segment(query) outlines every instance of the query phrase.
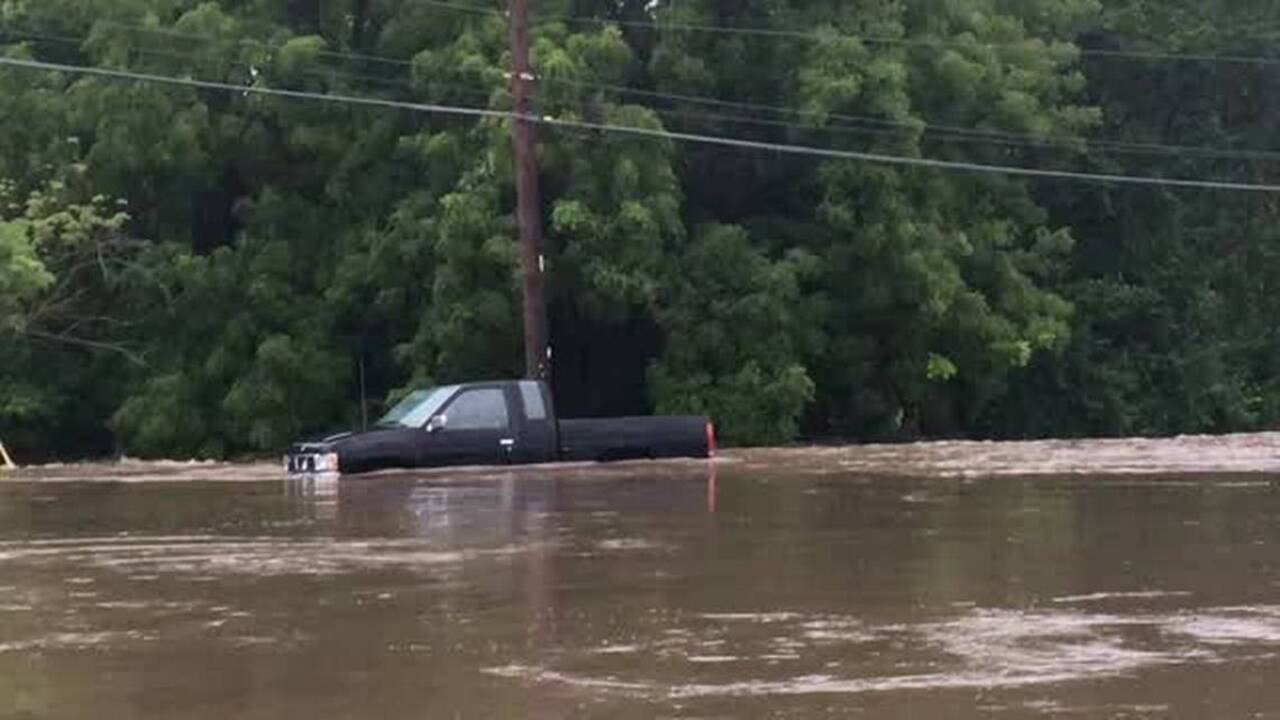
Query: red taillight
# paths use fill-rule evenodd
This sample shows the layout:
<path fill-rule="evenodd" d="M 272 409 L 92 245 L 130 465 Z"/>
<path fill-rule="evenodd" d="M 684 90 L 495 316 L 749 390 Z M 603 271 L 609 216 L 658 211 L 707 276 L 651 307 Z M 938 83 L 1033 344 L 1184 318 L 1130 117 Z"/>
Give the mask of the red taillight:
<path fill-rule="evenodd" d="M 707 457 L 712 458 L 716 456 L 716 441 L 714 425 L 710 420 L 706 424 Z"/>

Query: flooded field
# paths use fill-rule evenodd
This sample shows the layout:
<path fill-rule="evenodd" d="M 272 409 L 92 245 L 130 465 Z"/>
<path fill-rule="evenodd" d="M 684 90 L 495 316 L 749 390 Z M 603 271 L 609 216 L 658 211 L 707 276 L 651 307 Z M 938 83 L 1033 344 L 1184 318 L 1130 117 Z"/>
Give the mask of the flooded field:
<path fill-rule="evenodd" d="M 403 473 L 330 481 L 285 481 L 275 465 L 142 464 L 47 467 L 0 477 L 0 718 L 654 718 L 1280 717 L 1280 547 L 1280 435 L 1100 443 L 947 444 L 739 452 L 717 461 Z"/>

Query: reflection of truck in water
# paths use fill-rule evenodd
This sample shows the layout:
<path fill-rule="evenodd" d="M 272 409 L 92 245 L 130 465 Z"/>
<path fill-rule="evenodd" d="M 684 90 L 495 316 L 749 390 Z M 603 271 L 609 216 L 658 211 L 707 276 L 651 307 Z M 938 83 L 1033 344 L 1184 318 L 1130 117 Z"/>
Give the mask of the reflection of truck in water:
<path fill-rule="evenodd" d="M 647 458 L 710 457 L 715 451 L 714 427 L 708 418 L 697 416 L 562 420 L 557 418 L 548 385 L 535 381 L 496 381 L 436 387 L 412 392 L 366 432 L 340 434 L 291 446 L 286 457 L 286 469 L 292 473 L 340 472 L 347 474 L 394 468 L 543 463 L 557 461 L 600 461 Z"/>
<path fill-rule="evenodd" d="M 575 516 L 607 513 L 610 533 L 628 534 L 622 528 L 630 526 L 640 535 L 658 528 L 697 522 L 691 518 L 717 512 L 716 463 L 625 464 L 624 465 L 534 466 L 477 469 L 458 474 L 398 473 L 361 478 L 357 483 L 303 475 L 285 481 L 289 492 L 300 498 L 317 500 L 309 506 L 318 518 L 335 522 L 335 533 L 343 537 L 414 537 L 429 539 L 443 547 L 456 543 L 474 548 L 499 547 L 545 531 L 554 536 L 556 526 Z"/>

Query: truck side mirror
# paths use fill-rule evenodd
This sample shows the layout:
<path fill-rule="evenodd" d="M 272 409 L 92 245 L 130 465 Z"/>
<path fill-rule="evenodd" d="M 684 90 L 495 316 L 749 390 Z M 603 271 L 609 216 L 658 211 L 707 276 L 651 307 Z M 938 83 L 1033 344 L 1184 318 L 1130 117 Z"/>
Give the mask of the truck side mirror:
<path fill-rule="evenodd" d="M 433 434 L 442 430 L 447 426 L 447 416 L 442 414 L 431 417 L 426 426 L 426 431 Z"/>

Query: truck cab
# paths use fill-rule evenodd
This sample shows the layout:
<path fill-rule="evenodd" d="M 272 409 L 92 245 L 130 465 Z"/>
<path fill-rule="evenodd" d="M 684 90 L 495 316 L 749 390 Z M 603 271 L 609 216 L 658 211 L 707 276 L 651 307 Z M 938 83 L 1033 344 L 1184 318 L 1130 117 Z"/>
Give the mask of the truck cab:
<path fill-rule="evenodd" d="M 550 395 L 545 384 L 533 381 L 481 383 L 457 386 L 428 421 L 417 443 L 419 466 L 521 464 L 554 461 L 558 456 L 558 436 Z"/>

